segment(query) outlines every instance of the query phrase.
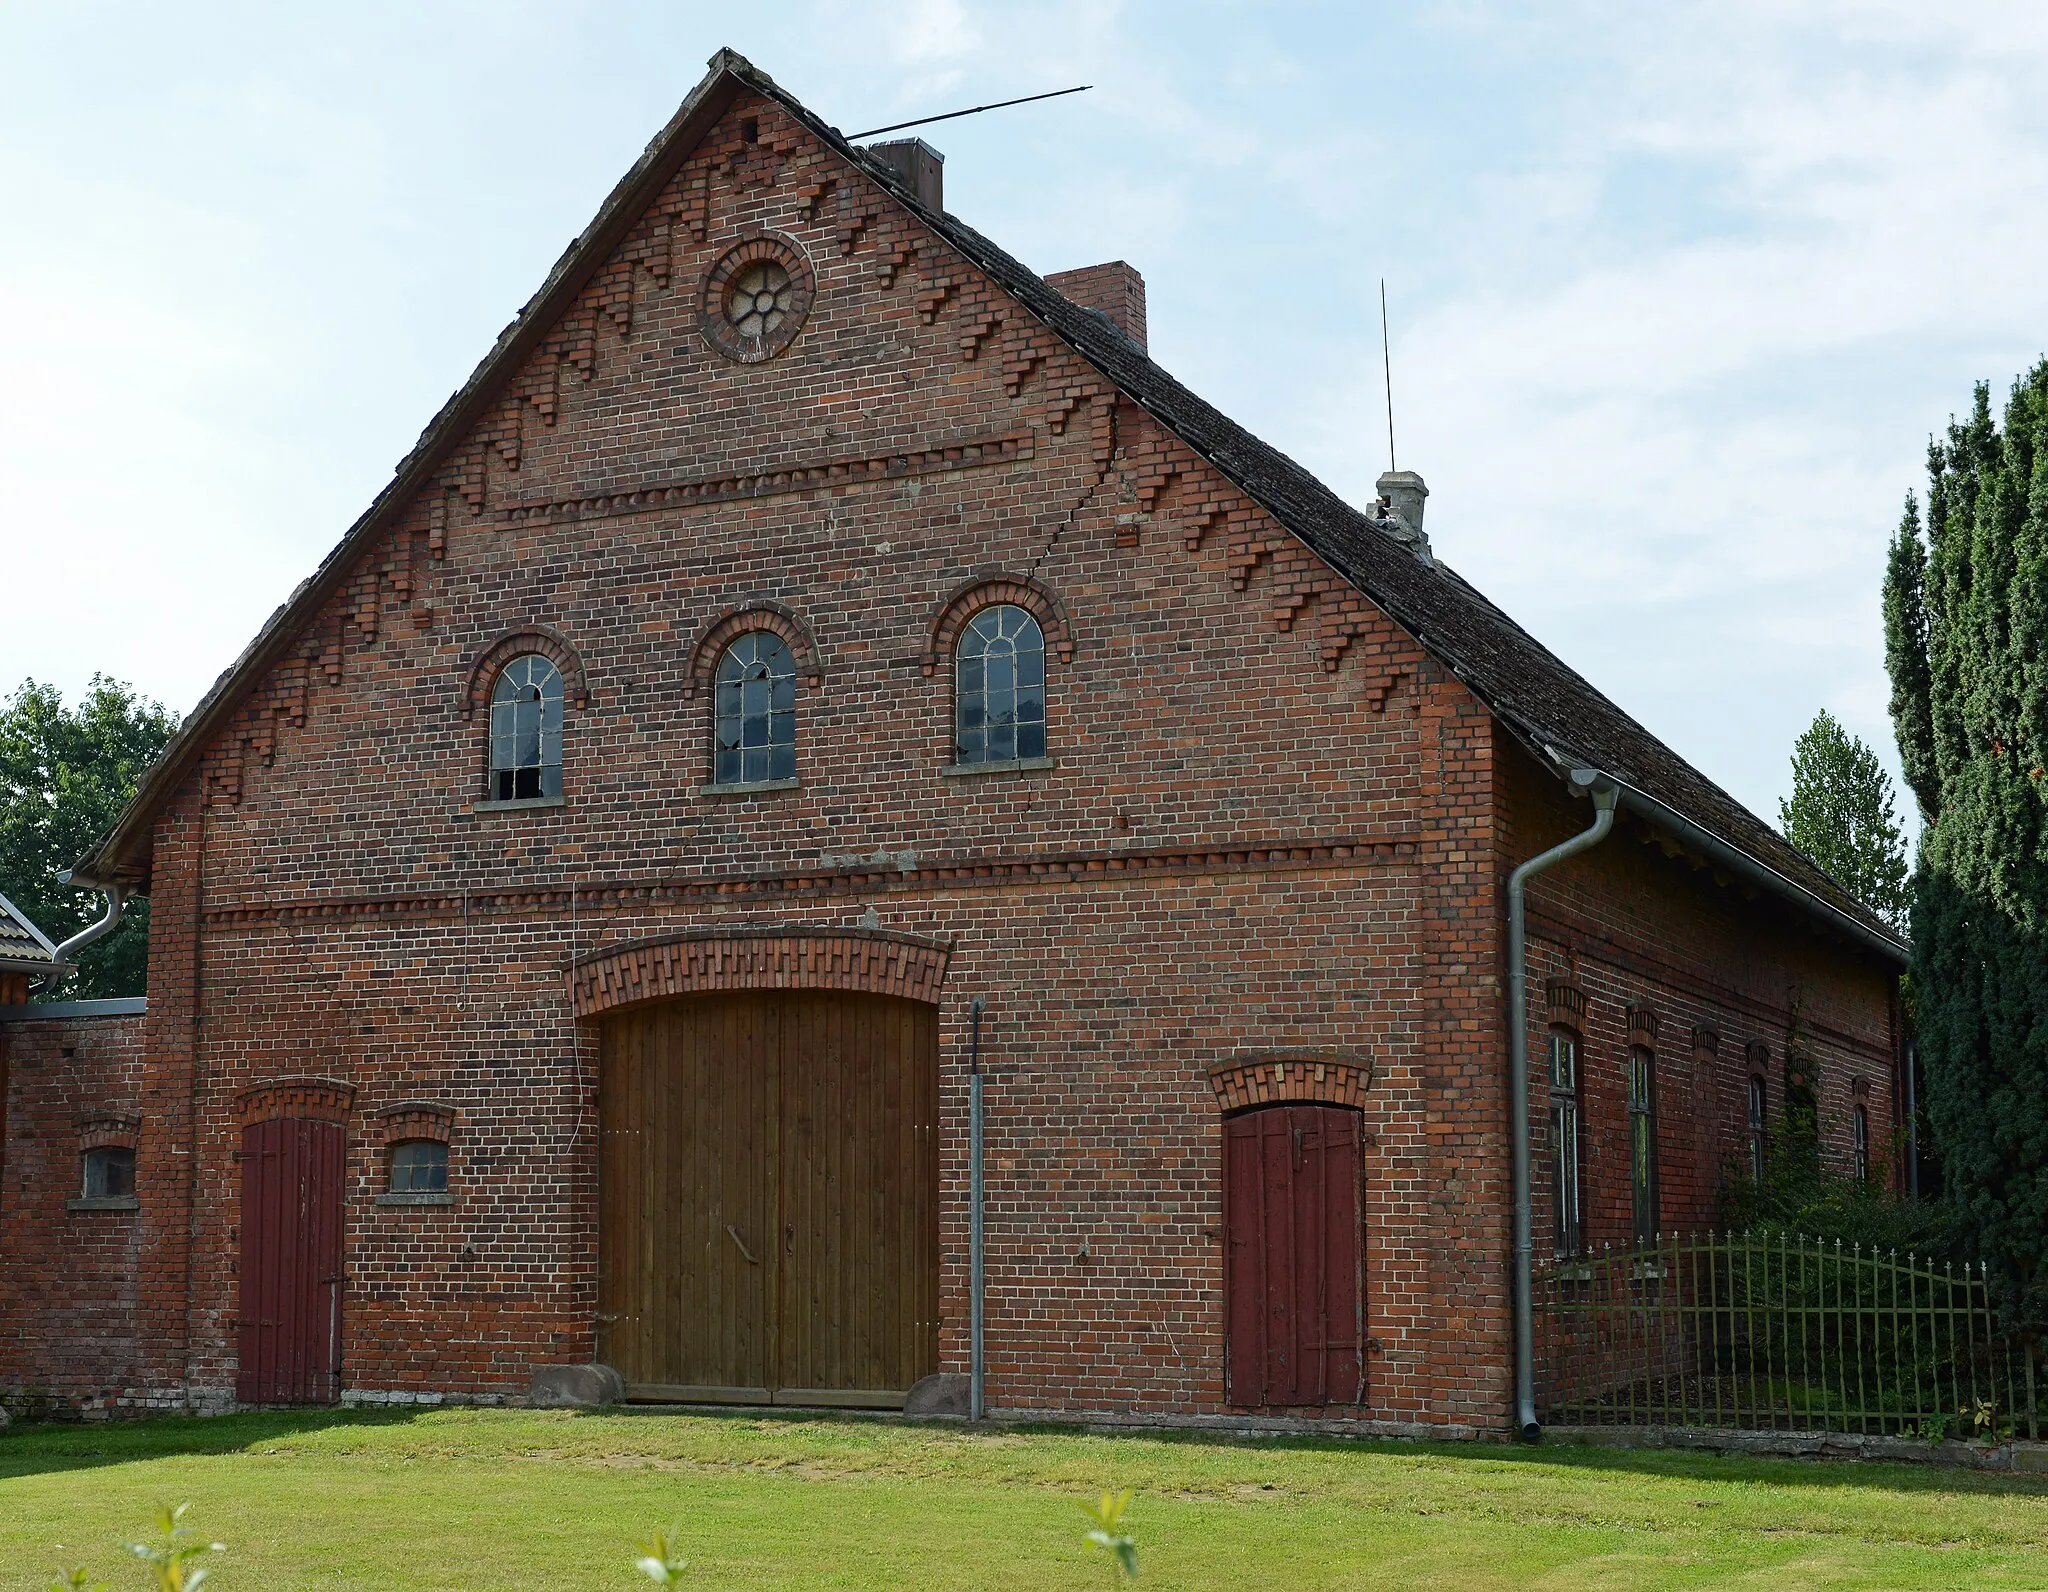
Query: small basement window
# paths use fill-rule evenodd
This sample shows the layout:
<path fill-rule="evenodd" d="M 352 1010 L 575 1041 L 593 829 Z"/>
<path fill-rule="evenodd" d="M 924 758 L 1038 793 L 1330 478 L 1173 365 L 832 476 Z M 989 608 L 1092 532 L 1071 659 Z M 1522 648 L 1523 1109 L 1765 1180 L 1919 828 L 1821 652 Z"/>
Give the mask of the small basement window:
<path fill-rule="evenodd" d="M 390 1192 L 397 1194 L 445 1193 L 447 1189 L 447 1168 L 448 1146 L 441 1141 L 417 1139 L 401 1141 L 392 1147 L 390 1159 Z"/>
<path fill-rule="evenodd" d="M 82 1197 L 89 1200 L 132 1198 L 135 1193 L 135 1151 L 131 1147 L 105 1146 L 85 1151 L 82 1157 Z"/>

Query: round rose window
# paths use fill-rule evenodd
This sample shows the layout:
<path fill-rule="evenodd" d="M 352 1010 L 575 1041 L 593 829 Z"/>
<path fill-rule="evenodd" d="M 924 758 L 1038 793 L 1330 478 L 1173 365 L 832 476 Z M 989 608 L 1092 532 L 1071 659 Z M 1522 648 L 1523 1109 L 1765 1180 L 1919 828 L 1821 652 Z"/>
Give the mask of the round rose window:
<path fill-rule="evenodd" d="M 728 292 L 726 307 L 727 319 L 743 338 L 762 339 L 775 331 L 787 317 L 791 286 L 790 274 L 778 263 L 771 260 L 752 264 L 735 279 Z"/>
<path fill-rule="evenodd" d="M 726 356 L 744 363 L 764 361 L 785 349 L 798 333 L 812 301 L 812 274 L 805 256 L 789 240 L 765 235 L 736 246 L 720 259 L 706 279 L 703 303 L 703 329 L 708 340 Z"/>

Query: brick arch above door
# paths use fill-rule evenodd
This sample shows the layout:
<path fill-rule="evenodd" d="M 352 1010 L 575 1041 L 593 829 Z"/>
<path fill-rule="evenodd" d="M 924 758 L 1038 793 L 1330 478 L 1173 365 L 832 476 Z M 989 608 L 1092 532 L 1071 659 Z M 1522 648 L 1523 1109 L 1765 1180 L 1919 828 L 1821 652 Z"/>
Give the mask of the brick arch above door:
<path fill-rule="evenodd" d="M 773 927 L 692 931 L 602 948 L 575 959 L 570 978 L 574 1016 L 591 1020 L 615 1008 L 643 1002 L 725 991 L 777 989 L 839 990 L 891 996 L 937 1005 L 951 952 L 947 943 L 906 934 L 847 926 Z"/>
<path fill-rule="evenodd" d="M 356 1091 L 354 1085 L 346 1080 L 323 1076 L 290 1076 L 269 1079 L 244 1089 L 234 1097 L 239 1125 L 245 1127 L 276 1118 L 309 1119 L 346 1124 Z"/>
<path fill-rule="evenodd" d="M 1285 1103 L 1304 1104 L 1315 1103 L 1362 1108 L 1375 1076 L 1372 1058 L 1362 1051 L 1278 1051 L 1242 1052 L 1210 1066 L 1209 1077 L 1220 1111 L 1231 1113 L 1256 1106 Z"/>

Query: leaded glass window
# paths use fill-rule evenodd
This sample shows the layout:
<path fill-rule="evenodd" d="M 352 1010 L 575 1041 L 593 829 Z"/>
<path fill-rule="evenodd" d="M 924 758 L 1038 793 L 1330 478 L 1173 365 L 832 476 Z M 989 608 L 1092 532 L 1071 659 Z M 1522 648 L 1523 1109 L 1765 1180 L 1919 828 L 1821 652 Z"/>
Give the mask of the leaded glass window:
<path fill-rule="evenodd" d="M 1867 1108 L 1858 1103 L 1854 1108 L 1852 1121 L 1853 1135 L 1853 1162 L 1855 1179 L 1860 1182 L 1867 1181 L 1870 1174 L 1869 1117 Z"/>
<path fill-rule="evenodd" d="M 752 631 L 740 637 L 723 653 L 717 669 L 714 783 L 745 784 L 795 779 L 795 669 L 790 649 L 770 631 Z"/>
<path fill-rule="evenodd" d="M 1577 1040 L 1573 1034 L 1555 1029 L 1550 1035 L 1550 1119 L 1552 1160 L 1551 1175 L 1555 1249 L 1560 1256 L 1577 1255 L 1583 1248 L 1580 1175 Z"/>
<path fill-rule="evenodd" d="M 1630 1157 L 1634 1238 L 1639 1247 L 1654 1244 L 1658 1230 L 1658 1199 L 1653 1056 L 1646 1048 L 1631 1049 L 1628 1060 L 1628 1098 L 1630 1129 Z"/>
<path fill-rule="evenodd" d="M 492 692 L 490 798 L 502 801 L 561 796 L 564 681 L 554 664 L 542 655 L 528 654 L 513 658 L 499 673 Z"/>
<path fill-rule="evenodd" d="M 1000 604 L 977 612 L 962 634 L 957 653 L 956 702 L 956 754 L 961 765 L 1043 758 L 1046 754 L 1044 683 L 1044 638 L 1037 622 L 1024 608 Z"/>

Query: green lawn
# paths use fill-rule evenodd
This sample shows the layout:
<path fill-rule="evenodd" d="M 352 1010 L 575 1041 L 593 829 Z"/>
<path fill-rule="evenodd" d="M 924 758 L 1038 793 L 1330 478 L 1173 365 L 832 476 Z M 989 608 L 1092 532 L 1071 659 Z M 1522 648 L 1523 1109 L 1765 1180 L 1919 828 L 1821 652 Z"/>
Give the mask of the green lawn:
<path fill-rule="evenodd" d="M 691 1564 L 684 1586 L 1061 1588 L 1110 1585 L 1107 1557 L 1084 1547 L 1080 1501 L 1113 1484 L 1137 1489 L 1126 1523 L 1140 1543 L 1143 1586 L 1252 1588 L 2048 1587 L 2048 1482 L 1898 1466 L 1753 1461 L 1556 1446 L 1538 1449 L 1092 1436 L 1068 1430 L 969 1432 L 859 1419 L 445 1411 L 404 1418 L 270 1415 L 97 1427 L 36 1427 L 0 1434 L 0 1589 L 47 1588 L 57 1567 L 85 1563 L 119 1588 L 140 1584 L 119 1543 L 142 1534 L 157 1503 L 191 1500 L 193 1523 L 228 1544 L 208 1588 L 632 1588 L 634 1544 L 673 1522 Z"/>

